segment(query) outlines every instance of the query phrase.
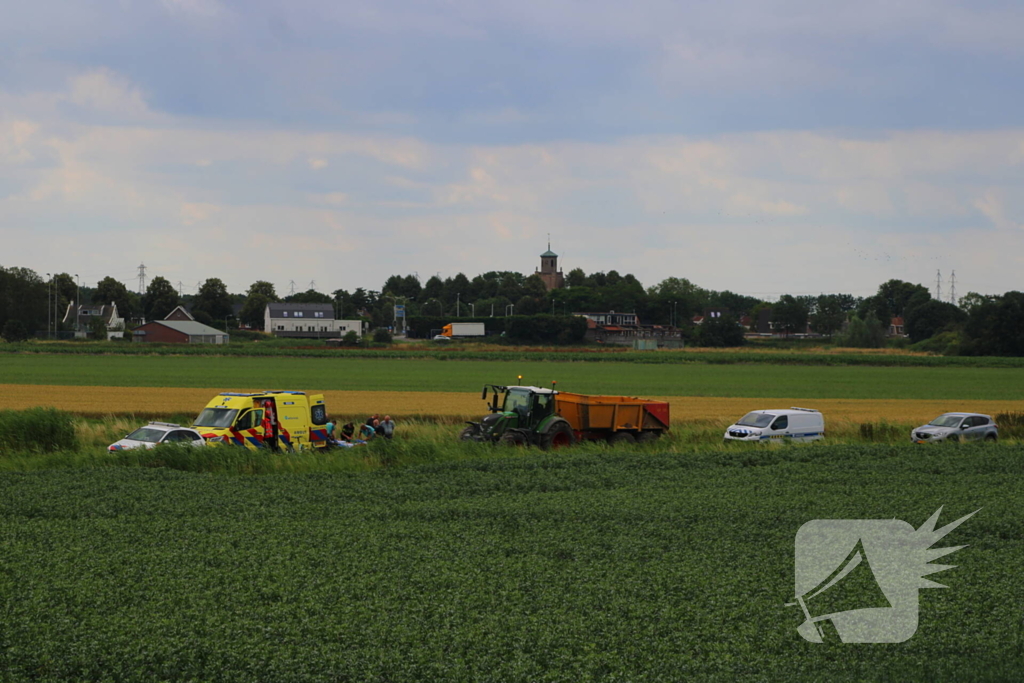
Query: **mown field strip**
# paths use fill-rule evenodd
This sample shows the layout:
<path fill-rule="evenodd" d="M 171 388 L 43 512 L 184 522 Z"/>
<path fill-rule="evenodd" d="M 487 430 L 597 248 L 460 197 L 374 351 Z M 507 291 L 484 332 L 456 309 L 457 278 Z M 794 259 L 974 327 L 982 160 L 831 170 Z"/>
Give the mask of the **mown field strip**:
<path fill-rule="evenodd" d="M 1024 369 L 939 367 L 785 366 L 766 364 L 710 365 L 648 365 L 624 363 L 593 364 L 576 362 L 496 361 L 452 361 L 393 359 L 198 357 L 157 357 L 30 355 L 0 355 L 0 383 L 19 384 L 142 387 L 227 388 L 243 386 L 308 390 L 462 392 L 470 395 L 485 383 L 519 383 L 546 386 L 556 379 L 561 389 L 588 394 L 678 396 L 759 397 L 797 396 L 816 399 L 936 399 L 1024 400 Z"/>
<path fill-rule="evenodd" d="M 750 410 L 775 407 L 803 406 L 820 409 L 830 421 L 922 423 L 943 412 L 958 410 L 995 414 L 1006 412 L 1024 411 L 1024 401 L 851 399 L 809 399 L 805 397 L 737 398 L 678 396 L 649 397 L 671 402 L 673 422 L 730 422 Z M 0 409 L 21 409 L 39 406 L 60 408 L 83 416 L 196 414 L 222 389 L 206 388 L 133 388 L 98 386 L 26 385 L 0 384 Z M 326 391 L 328 410 L 333 414 L 346 415 L 389 413 L 396 417 L 433 416 L 456 418 L 478 416 L 485 412 L 484 404 L 476 392 Z M 255 391 L 251 388 L 236 387 L 229 391 Z"/>

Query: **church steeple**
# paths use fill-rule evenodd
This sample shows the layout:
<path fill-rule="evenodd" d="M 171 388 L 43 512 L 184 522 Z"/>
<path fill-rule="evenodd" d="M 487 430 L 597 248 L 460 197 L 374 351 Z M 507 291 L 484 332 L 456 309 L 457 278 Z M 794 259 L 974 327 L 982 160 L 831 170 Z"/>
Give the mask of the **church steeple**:
<path fill-rule="evenodd" d="M 558 255 L 551 250 L 550 237 L 549 235 L 547 251 L 541 254 L 541 268 L 537 273 L 545 283 L 548 290 L 560 288 L 564 285 L 564 278 L 562 272 L 558 270 L 557 263 Z"/>

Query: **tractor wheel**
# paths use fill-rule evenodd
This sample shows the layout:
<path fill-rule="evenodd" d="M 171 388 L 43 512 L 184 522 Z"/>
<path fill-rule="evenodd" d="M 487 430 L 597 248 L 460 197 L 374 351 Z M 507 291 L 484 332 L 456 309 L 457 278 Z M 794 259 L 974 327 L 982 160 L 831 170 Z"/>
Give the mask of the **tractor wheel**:
<path fill-rule="evenodd" d="M 540 447 L 545 450 L 554 449 L 573 445 L 576 441 L 574 433 L 570 425 L 565 422 L 559 421 L 550 426 L 546 433 L 541 436 L 540 443 Z"/>
<path fill-rule="evenodd" d="M 499 439 L 499 443 L 506 446 L 513 446 L 520 447 L 528 445 L 528 441 L 524 435 L 518 430 L 509 430 L 502 434 L 502 435 Z"/>
<path fill-rule="evenodd" d="M 637 439 L 636 439 L 638 443 L 650 443 L 656 441 L 661 435 L 661 431 L 643 431 L 638 435 Z"/>
<path fill-rule="evenodd" d="M 624 431 L 615 432 L 608 440 L 610 445 L 628 445 L 636 443 L 636 440 L 632 433 Z"/>
<path fill-rule="evenodd" d="M 480 432 L 480 428 L 475 425 L 469 425 L 461 431 L 458 437 L 460 441 L 472 441 L 478 439 Z"/>

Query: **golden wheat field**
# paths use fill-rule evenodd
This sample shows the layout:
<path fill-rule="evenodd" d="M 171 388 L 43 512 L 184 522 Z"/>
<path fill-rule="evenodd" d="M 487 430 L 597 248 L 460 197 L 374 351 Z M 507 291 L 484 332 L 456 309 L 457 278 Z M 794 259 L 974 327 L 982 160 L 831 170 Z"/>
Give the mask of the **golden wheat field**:
<path fill-rule="evenodd" d="M 802 399 L 798 397 L 756 398 L 730 398 L 666 396 L 652 398 L 671 403 L 673 423 L 728 424 L 746 412 L 755 409 L 800 406 L 821 410 L 830 422 L 888 422 L 898 424 L 921 424 L 941 413 L 955 410 L 977 412 L 993 415 L 1008 412 L 1024 412 L 1024 401 L 853 399 Z M 198 413 L 220 390 L 216 389 L 175 388 L 130 388 L 95 386 L 17 385 L 0 385 L 0 409 L 21 409 L 38 406 L 53 407 L 87 417 L 126 415 L 153 417 Z M 355 416 L 374 413 L 389 413 L 397 418 L 430 417 L 456 419 L 485 413 L 485 406 L 476 392 L 326 391 L 325 396 L 331 414 Z"/>

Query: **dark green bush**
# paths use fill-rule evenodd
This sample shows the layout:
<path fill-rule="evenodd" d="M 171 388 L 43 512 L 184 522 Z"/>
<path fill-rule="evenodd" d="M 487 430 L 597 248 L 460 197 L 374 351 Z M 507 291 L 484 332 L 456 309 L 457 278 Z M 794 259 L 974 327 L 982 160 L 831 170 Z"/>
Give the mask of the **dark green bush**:
<path fill-rule="evenodd" d="M 26 341 L 29 337 L 29 333 L 25 324 L 21 320 L 11 319 L 5 323 L 1 336 L 8 342 L 13 343 Z"/>
<path fill-rule="evenodd" d="M 0 411 L 0 453 L 7 451 L 54 451 L 74 448 L 77 442 L 73 418 L 70 413 L 50 408 L 33 408 L 25 410 L 17 411 L 6 410 Z"/>

